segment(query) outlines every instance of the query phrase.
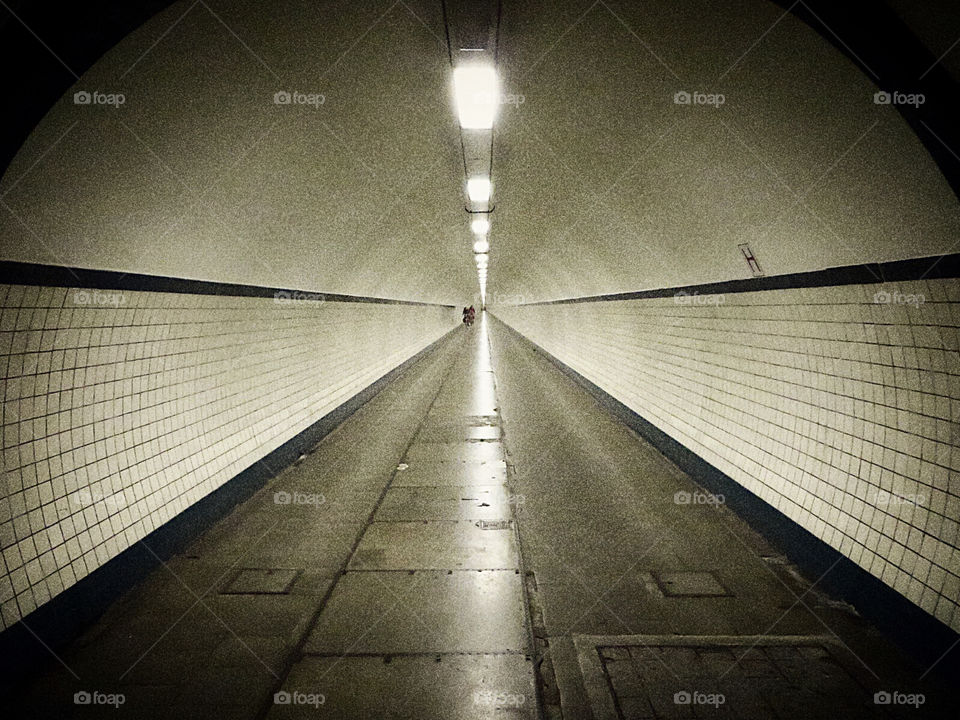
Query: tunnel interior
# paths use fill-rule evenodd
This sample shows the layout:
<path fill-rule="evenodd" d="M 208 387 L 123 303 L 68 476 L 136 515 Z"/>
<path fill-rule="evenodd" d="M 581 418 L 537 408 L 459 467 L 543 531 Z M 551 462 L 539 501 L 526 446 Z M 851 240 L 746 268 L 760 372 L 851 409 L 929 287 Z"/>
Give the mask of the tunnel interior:
<path fill-rule="evenodd" d="M 0 642 L 4 695 L 22 717 L 183 717 L 608 718 L 955 717 L 960 656 L 960 205 L 960 11 L 945 0 L 771 1 L 481 0 L 101 2 L 85 5 L 11 1 L 0 7 L 0 34 L 10 106 L 0 182 L 0 360 L 3 364 L 3 484 L 0 496 Z"/>

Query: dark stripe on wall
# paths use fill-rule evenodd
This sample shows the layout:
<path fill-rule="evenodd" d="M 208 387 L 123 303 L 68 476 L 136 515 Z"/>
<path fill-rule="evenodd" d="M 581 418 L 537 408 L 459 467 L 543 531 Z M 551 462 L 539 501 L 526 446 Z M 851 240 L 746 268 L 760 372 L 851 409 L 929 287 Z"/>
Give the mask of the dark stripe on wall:
<path fill-rule="evenodd" d="M 333 302 L 373 303 L 454 308 L 453 305 L 363 296 L 357 296 L 304 290 L 218 282 L 152 275 L 8 261 L 0 261 L 0 284 L 98 289 L 109 290 L 142 291 L 209 295 L 319 300 Z"/>
<path fill-rule="evenodd" d="M 846 266 L 815 271 L 684 286 L 526 303 L 522 306 L 528 306 L 673 297 L 679 293 L 704 295 L 709 294 L 729 294 L 772 290 L 897 282 L 960 277 L 960 252 L 941 256 L 936 256 L 897 261 Z"/>
<path fill-rule="evenodd" d="M 737 482 L 579 373 L 503 321 L 494 316 L 511 334 L 530 346 L 585 389 L 605 409 L 649 442 L 661 453 L 695 481 L 710 492 L 723 495 L 727 506 L 766 538 L 808 576 L 819 578 L 818 587 L 854 606 L 859 614 L 879 628 L 925 669 L 937 662 L 931 674 L 953 682 L 960 674 L 960 646 L 948 652 L 960 639 L 953 630 Z"/>
<path fill-rule="evenodd" d="M 75 639 L 92 624 L 125 592 L 147 577 L 161 562 L 186 549 L 198 537 L 237 506 L 251 497 L 277 475 L 314 447 L 328 434 L 412 365 L 433 351 L 457 330 L 457 326 L 279 447 L 106 563 L 26 616 L 26 625 L 21 621 L 0 632 L 0 693 L 8 693 L 15 689 L 19 681 L 55 661 L 44 645 L 55 651 Z"/>

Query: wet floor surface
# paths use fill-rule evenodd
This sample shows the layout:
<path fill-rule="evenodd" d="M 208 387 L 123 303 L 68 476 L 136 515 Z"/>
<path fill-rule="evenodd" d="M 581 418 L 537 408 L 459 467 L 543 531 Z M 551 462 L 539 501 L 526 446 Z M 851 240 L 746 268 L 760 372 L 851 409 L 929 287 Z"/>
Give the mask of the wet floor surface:
<path fill-rule="evenodd" d="M 115 604 L 103 618 L 22 691 L 17 717 L 254 718 L 376 718 L 948 717 L 957 695 L 934 686 L 850 609 L 822 594 L 757 534 L 722 505 L 681 501 L 701 489 L 542 357 L 493 319 L 483 316 L 473 328 L 461 328 L 372 399 L 307 455 Z M 924 692 L 922 707 L 896 702 Z"/>

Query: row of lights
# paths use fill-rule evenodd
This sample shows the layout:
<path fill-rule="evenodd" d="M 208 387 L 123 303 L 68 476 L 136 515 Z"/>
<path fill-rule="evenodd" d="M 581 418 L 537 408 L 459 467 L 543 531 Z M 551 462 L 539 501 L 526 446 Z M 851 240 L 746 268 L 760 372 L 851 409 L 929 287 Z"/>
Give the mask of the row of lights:
<path fill-rule="evenodd" d="M 492 130 L 499 103 L 499 84 L 495 68 L 488 64 L 469 64 L 455 68 L 453 73 L 455 102 L 461 131 L 487 131 Z M 481 303 L 485 304 L 490 245 L 489 240 L 490 223 L 489 209 L 475 211 L 470 227 L 475 237 L 473 248 L 480 289 Z M 492 184 L 489 176 L 474 175 L 467 178 L 467 196 L 473 205 L 488 208 L 492 194 Z"/>

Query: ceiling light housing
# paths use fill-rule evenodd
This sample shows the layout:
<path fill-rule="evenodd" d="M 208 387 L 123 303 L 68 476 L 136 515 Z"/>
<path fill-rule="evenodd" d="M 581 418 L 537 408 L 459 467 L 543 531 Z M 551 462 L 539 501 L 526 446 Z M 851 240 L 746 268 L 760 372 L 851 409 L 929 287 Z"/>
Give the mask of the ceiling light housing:
<path fill-rule="evenodd" d="M 460 126 L 465 129 L 492 129 L 499 104 L 499 84 L 495 68 L 488 64 L 468 64 L 455 68 L 453 73 L 455 102 Z"/>
<path fill-rule="evenodd" d="M 491 183 L 489 178 L 477 176 L 469 179 L 467 183 L 467 190 L 470 201 L 476 203 L 485 203 L 490 200 L 491 192 Z"/>
<path fill-rule="evenodd" d="M 474 234 L 482 236 L 488 234 L 490 227 L 490 221 L 485 217 L 481 216 L 472 220 L 471 225 L 471 229 Z"/>

